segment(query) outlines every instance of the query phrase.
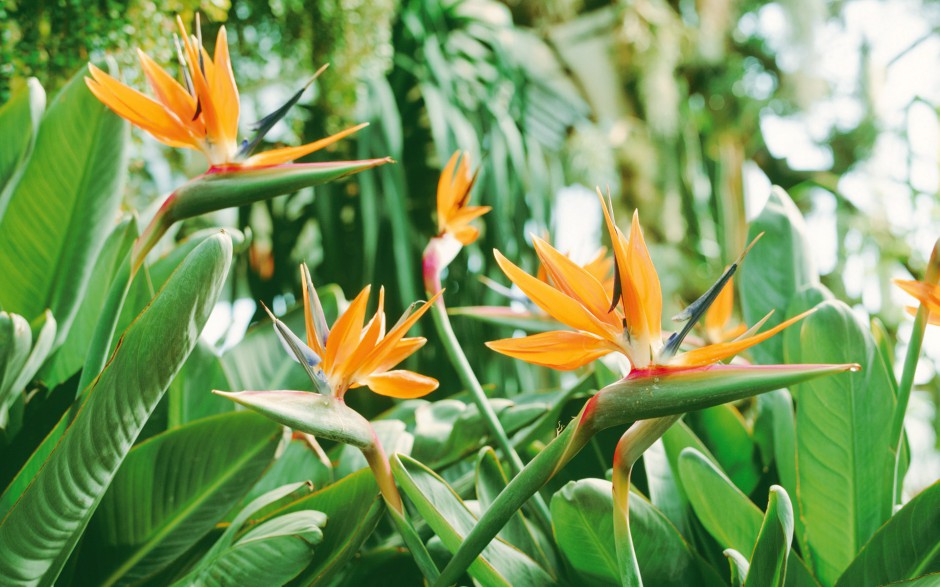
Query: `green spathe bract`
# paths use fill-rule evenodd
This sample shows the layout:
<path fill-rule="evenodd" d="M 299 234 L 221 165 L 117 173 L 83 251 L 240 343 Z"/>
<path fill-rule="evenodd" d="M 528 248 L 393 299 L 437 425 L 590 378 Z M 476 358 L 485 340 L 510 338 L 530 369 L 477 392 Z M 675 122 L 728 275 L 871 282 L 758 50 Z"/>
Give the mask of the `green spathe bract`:
<path fill-rule="evenodd" d="M 186 258 L 150 304 L 124 334 L 107 366 L 95 383 L 89 398 L 45 465 L 0 525 L 0 574 L 10 585 L 52 585 L 57 577 L 120 465 L 150 414 L 192 349 L 217 299 L 229 267 L 232 250 L 230 238 L 224 232 L 205 241 Z"/>
<path fill-rule="evenodd" d="M 309 392 L 285 390 L 281 391 L 249 391 L 230 393 L 217 390 L 213 392 L 254 410 L 275 421 L 296 430 L 315 435 L 314 436 L 349 444 L 361 449 L 372 447 L 374 440 L 372 428 L 368 421 L 346 405 L 343 400 L 332 396 Z"/>

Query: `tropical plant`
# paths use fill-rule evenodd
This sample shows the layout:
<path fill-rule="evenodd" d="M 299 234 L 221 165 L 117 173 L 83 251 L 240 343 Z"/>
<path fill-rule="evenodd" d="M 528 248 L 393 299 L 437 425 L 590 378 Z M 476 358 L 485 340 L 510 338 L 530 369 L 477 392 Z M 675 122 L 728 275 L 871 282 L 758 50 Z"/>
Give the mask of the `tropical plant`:
<path fill-rule="evenodd" d="M 97 60 L 67 80 L 47 107 L 42 83 L 0 71 L 0 96 L 12 88 L 0 119 L 0 585 L 622 585 L 820 586 L 931 585 L 940 578 L 940 482 L 918 487 L 906 475 L 923 444 L 905 426 L 927 330 L 940 321 L 940 240 L 926 263 L 892 249 L 914 276 L 897 284 L 917 301 L 910 330 L 863 316 L 837 274 L 821 275 L 814 261 L 814 236 L 804 218 L 808 178 L 834 190 L 834 179 L 794 171 L 770 154 L 759 131 L 760 109 L 794 104 L 777 88 L 763 95 L 742 80 L 767 75 L 778 84 L 792 83 L 763 39 L 733 31 L 734 17 L 761 8 L 659 3 L 497 2 L 478 0 L 384 2 L 234 0 L 212 5 L 205 48 L 198 14 L 193 35 L 185 28 L 192 2 L 181 2 L 181 16 L 143 24 L 136 66 L 127 41 L 104 43 L 137 15 L 160 11 L 135 0 L 96 37 L 88 23 L 111 3 L 90 8 L 71 37 L 56 15 L 25 3 L 0 8 L 0 18 L 36 16 L 18 27 L 28 48 L 42 29 L 57 51 L 8 59 L 11 37 L 0 35 L 4 60 L 30 74 L 86 63 L 84 54 L 61 59 L 61 47 L 117 47 L 116 60 Z M 609 186 L 577 204 L 604 232 L 589 256 L 570 251 L 560 233 L 569 223 L 555 195 L 570 183 Z M 745 223 L 742 165 L 747 158 L 793 190 L 773 189 L 756 217 Z M 200 334 L 248 297 L 258 302 L 251 327 L 214 344 Z M 847 151 L 870 148 L 863 119 L 851 140 L 827 171 L 842 174 Z M 273 94 L 282 103 L 242 136 L 244 120 Z M 253 84 L 278 67 L 281 80 L 265 99 Z M 166 197 L 141 196 L 156 183 L 173 184 Z M 302 104 L 316 115 L 300 123 L 289 114 Z M 298 131 L 325 139 L 289 147 Z M 198 172 L 173 148 L 206 160 Z M 314 81 L 319 100 L 305 104 Z M 328 161 L 337 152 L 359 160 Z"/>

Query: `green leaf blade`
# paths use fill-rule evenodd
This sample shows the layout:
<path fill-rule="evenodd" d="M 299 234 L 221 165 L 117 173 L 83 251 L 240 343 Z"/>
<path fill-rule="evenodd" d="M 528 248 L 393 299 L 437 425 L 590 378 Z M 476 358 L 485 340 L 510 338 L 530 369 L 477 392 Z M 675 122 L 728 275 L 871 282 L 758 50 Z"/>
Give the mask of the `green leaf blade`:
<path fill-rule="evenodd" d="M 41 122 L 33 151 L 0 222 L 0 249 L 8 253 L 0 256 L 0 274 L 6 276 L 0 284 L 0 306 L 32 319 L 48 307 L 59 324 L 58 341 L 64 340 L 83 296 L 97 256 L 109 231 L 97 229 L 111 224 L 118 210 L 126 171 L 127 124 L 98 101 L 84 85 L 84 72 L 79 72 L 51 103 Z"/>
<path fill-rule="evenodd" d="M 190 255 L 125 334 L 76 419 L 35 478 L 0 525 L 0 574 L 16 584 L 53 584 L 117 470 L 148 417 L 190 352 L 218 297 L 231 260 L 232 247 L 229 237 L 222 233 L 205 242 Z M 127 388 L 130 382 L 136 388 L 132 394 Z"/>

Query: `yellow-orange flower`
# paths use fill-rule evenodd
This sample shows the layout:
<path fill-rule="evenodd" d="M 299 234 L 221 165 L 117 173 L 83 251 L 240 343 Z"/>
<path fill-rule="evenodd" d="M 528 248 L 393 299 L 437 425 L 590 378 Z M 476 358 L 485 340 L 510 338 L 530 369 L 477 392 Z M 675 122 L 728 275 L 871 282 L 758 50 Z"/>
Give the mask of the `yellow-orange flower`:
<path fill-rule="evenodd" d="M 331 329 L 327 325 L 323 310 L 306 265 L 302 265 L 306 345 L 281 322 L 275 319 L 276 330 L 296 359 L 304 365 L 311 378 L 318 386 L 327 385 L 330 394 L 342 398 L 348 390 L 364 386 L 381 395 L 399 398 L 415 398 L 424 396 L 438 387 L 438 380 L 410 371 L 392 369 L 424 345 L 427 339 L 421 337 L 405 337 L 406 333 L 440 296 L 442 291 L 423 304 L 413 304 L 392 328 L 387 331 L 384 310 L 384 288 L 380 290 L 377 312 L 367 323 L 363 324 L 371 286 L 366 286 L 337 319 Z"/>
<path fill-rule="evenodd" d="M 155 98 L 150 97 L 118 81 L 92 64 L 88 66 L 92 77 L 84 79 L 92 93 L 114 112 L 169 146 L 199 150 L 206 156 L 211 167 L 255 168 L 284 164 L 323 148 L 355 132 L 366 125 L 362 124 L 323 139 L 302 146 L 277 149 L 254 155 L 250 154 L 266 133 L 300 97 L 302 89 L 284 106 L 258 123 L 257 133 L 251 141 L 238 142 L 239 98 L 229 54 L 225 26 L 219 28 L 213 58 L 201 45 L 201 39 L 188 35 L 181 20 L 177 18 L 183 44 L 177 46 L 185 87 L 145 53 L 138 49 L 140 64 Z"/>
<path fill-rule="evenodd" d="M 894 280 L 896 285 L 915 298 L 928 309 L 928 323 L 935 325 L 940 325 L 940 285 L 911 280 Z M 917 313 L 917 307 L 907 307 L 907 311 L 912 315 Z"/>
<path fill-rule="evenodd" d="M 720 292 L 721 281 L 695 304 L 696 309 L 683 329 L 664 341 L 662 333 L 662 295 L 658 275 L 653 265 L 639 225 L 638 214 L 634 214 L 629 239 L 619 230 L 601 197 L 615 261 L 615 278 L 612 292 L 594 276 L 541 239 L 535 238 L 536 252 L 553 283 L 548 284 L 526 273 L 507 259 L 498 251 L 494 251 L 498 263 L 506 275 L 540 308 L 574 331 L 553 331 L 524 337 L 487 342 L 487 346 L 498 352 L 532 363 L 563 370 L 575 369 L 611 352 L 619 352 L 628 358 L 634 370 L 673 369 L 706 366 L 730 357 L 770 337 L 806 315 L 802 314 L 762 333 L 755 334 L 766 318 L 735 340 L 710 345 L 680 353 L 679 346 L 697 319 Z M 727 276 L 737 267 L 735 263 Z"/>
<path fill-rule="evenodd" d="M 471 159 L 469 153 L 457 151 L 451 157 L 440 176 L 437 191 L 437 212 L 438 238 L 449 234 L 462 245 L 469 245 L 479 237 L 479 229 L 469 223 L 491 210 L 490 206 L 469 206 L 470 193 L 476 180 L 479 171 L 471 172 Z"/>

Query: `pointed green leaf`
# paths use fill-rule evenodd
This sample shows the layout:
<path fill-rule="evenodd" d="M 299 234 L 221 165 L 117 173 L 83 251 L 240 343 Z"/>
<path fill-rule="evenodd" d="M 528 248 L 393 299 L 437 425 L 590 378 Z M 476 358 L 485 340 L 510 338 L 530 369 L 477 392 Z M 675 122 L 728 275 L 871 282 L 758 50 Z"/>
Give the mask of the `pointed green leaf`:
<path fill-rule="evenodd" d="M 102 585 L 139 581 L 154 574 L 181 555 L 214 527 L 235 504 L 270 463 L 281 438 L 281 428 L 269 420 L 250 412 L 240 412 L 207 418 L 153 437 L 130 451 L 95 513 L 86 532 L 83 546 L 81 576 Z"/>
<path fill-rule="evenodd" d="M 710 449 L 723 469 L 741 491 L 748 495 L 757 486 L 760 475 L 756 458 L 756 446 L 746 423 L 740 412 L 735 407 L 728 404 L 718 406 L 686 414 L 685 421 Z"/>
<path fill-rule="evenodd" d="M 14 583 L 52 585 L 135 439 L 175 374 L 188 356 L 218 297 L 231 260 L 231 243 L 226 234 L 222 233 L 195 249 L 125 334 L 82 409 L 41 470 L 0 525 L 0 574 Z"/>
<path fill-rule="evenodd" d="M 937 536 L 940 525 L 940 482 L 936 482 L 912 499 L 878 530 L 853 561 L 836 583 L 837 587 L 851 587 L 857 585 L 879 585 L 917 577 L 930 573 L 940 573 L 940 541 Z"/>
<path fill-rule="evenodd" d="M 804 383 L 791 389 L 796 403 L 797 473 L 796 498 L 804 525 L 804 536 L 800 542 L 808 548 L 807 559 L 812 561 L 817 576 L 825 583 L 834 583 L 877 529 L 892 515 L 894 456 L 892 449 L 891 419 L 896 405 L 892 379 L 868 330 L 857 319 L 849 307 L 839 301 L 826 301 L 799 325 L 799 345 L 787 345 L 788 360 L 797 361 L 803 358 L 828 361 L 854 361 L 862 365 L 861 372 Z"/>
<path fill-rule="evenodd" d="M 30 383 L 51 352 L 56 338 L 57 324 L 51 312 L 47 310 L 32 322 L 32 331 L 38 330 L 33 341 L 31 350 L 12 385 L 11 389 L 15 391 L 21 391 Z"/>
<path fill-rule="evenodd" d="M 193 585 L 222 587 L 230 585 L 251 586 L 283 585 L 299 574 L 314 558 L 314 547 L 322 541 L 323 531 L 327 518 L 322 513 L 313 511 L 297 511 L 273 518 L 254 527 L 232 545 L 220 551 L 198 571 L 188 575 L 173 585 L 181 587 Z"/>
<path fill-rule="evenodd" d="M 110 226 L 119 209 L 126 167 L 127 124 L 97 100 L 85 86 L 85 71 L 80 71 L 53 100 L 41 121 L 34 150 L 13 193 L 0 223 L 0 268 L 0 306 L 32 319 L 49 307 L 58 322 L 58 342 L 65 340 L 108 232 L 99 228 Z"/>
<path fill-rule="evenodd" d="M 808 229 L 798 209 L 788 194 L 779 187 L 774 187 L 762 212 L 751 222 L 748 233 L 748 241 L 752 240 L 763 232 L 764 236 L 750 252 L 739 273 L 738 289 L 741 293 L 741 301 L 744 318 L 747 324 L 754 324 L 770 312 L 775 311 L 764 327 L 769 328 L 782 322 L 790 299 L 802 286 L 819 282 L 808 234 Z M 777 335 L 751 349 L 752 354 L 762 363 L 783 363 L 782 339 Z"/>
<path fill-rule="evenodd" d="M 749 564 L 747 559 L 741 553 L 734 549 L 728 548 L 723 551 L 730 565 L 731 583 L 732 587 L 743 587 L 749 570 Z"/>
<path fill-rule="evenodd" d="M 680 455 L 678 466 L 679 475 L 685 488 L 696 488 L 686 493 L 698 519 L 723 548 L 731 548 L 739 552 L 753 552 L 761 529 L 763 514 L 711 461 L 694 449 L 686 448 Z M 786 585 L 790 587 L 818 585 L 803 561 L 794 554 L 788 558 Z"/>
<path fill-rule="evenodd" d="M 0 220 L 4 215 L 10 197 L 32 151 L 45 105 L 46 98 L 44 90 L 36 78 L 28 78 L 23 86 L 0 109 L 0 160 Z"/>
<path fill-rule="evenodd" d="M 306 510 L 316 510 L 328 516 L 328 523 L 324 530 L 324 537 L 311 564 L 295 579 L 292 585 L 326 585 L 356 555 L 367 538 L 372 534 L 385 511 L 385 507 L 370 469 L 361 469 L 355 473 L 286 505 L 270 515 Z"/>
<path fill-rule="evenodd" d="M 749 564 L 749 570 L 743 587 L 784 587 L 788 556 L 793 537 L 794 526 L 793 521 L 793 512 L 789 498 L 783 487 L 771 486 L 768 506 Z"/>
<path fill-rule="evenodd" d="M 15 389 L 14 385 L 29 356 L 32 343 L 32 332 L 26 319 L 22 316 L 0 311 L 0 424 L 5 418 L 6 407 L 12 403 L 16 396 L 21 390 Z"/>
<path fill-rule="evenodd" d="M 393 455 L 391 459 L 393 473 L 396 480 L 422 517 L 441 539 L 449 551 L 455 552 L 465 537 L 478 521 L 449 485 L 435 473 L 417 461 L 404 455 Z M 497 539 L 490 543 L 469 568 L 469 574 L 484 585 L 553 585 L 556 581 L 543 569 L 529 557 L 501 540 Z"/>

